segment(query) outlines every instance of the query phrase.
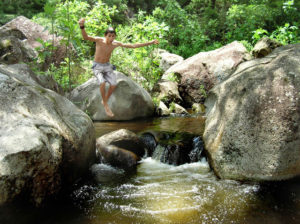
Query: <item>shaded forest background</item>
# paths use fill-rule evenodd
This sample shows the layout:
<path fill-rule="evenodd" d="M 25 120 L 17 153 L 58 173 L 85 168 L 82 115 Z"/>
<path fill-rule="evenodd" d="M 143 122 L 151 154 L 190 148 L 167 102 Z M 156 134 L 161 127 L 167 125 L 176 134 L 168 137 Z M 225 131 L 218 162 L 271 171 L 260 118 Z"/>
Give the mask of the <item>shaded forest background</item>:
<path fill-rule="evenodd" d="M 117 49 L 112 58 L 112 63 L 116 65 L 118 70 L 130 76 L 149 90 L 162 77 L 162 72 L 159 67 L 159 59 L 154 49 L 158 47 L 187 58 L 202 51 L 209 51 L 223 46 L 236 40 L 241 41 L 249 52 L 260 38 L 267 36 L 284 44 L 296 43 L 300 42 L 300 1 L 292 0 L 164 0 L 39 0 L 1 0 L 0 5 L 0 26 L 21 14 L 44 26 L 50 33 L 62 36 L 65 44 L 72 47 L 63 63 L 58 66 L 53 64 L 46 66 L 41 66 L 50 57 L 54 47 L 51 42 L 41 42 L 42 47 L 38 48 L 39 56 L 31 66 L 40 74 L 51 74 L 64 89 L 68 91 L 81 84 L 91 77 L 90 63 L 93 57 L 95 47 L 93 43 L 83 41 L 80 32 L 77 21 L 82 17 L 86 18 L 86 30 L 89 35 L 101 37 L 108 26 L 116 27 L 118 41 L 125 42 L 143 42 L 155 39 L 160 39 L 160 45 L 134 49 Z"/>

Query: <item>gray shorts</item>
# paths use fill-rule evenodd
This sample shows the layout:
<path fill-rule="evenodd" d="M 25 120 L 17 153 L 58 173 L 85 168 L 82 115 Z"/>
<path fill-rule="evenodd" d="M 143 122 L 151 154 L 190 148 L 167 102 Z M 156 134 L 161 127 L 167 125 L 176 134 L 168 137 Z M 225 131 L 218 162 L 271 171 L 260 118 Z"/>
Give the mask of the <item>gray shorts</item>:
<path fill-rule="evenodd" d="M 114 72 L 115 68 L 114 65 L 113 65 L 109 63 L 104 63 L 104 64 L 96 62 L 93 62 L 93 66 L 92 67 L 94 74 L 97 79 L 99 84 L 106 82 L 110 83 L 110 85 L 114 85 L 114 87 L 117 83 L 116 79 L 116 75 Z"/>

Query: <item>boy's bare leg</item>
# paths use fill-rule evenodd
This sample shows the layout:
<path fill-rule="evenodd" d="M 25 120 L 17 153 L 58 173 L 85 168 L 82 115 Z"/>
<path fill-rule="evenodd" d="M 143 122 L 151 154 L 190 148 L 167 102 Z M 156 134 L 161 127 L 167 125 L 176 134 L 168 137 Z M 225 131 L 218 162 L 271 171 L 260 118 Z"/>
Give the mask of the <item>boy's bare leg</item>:
<path fill-rule="evenodd" d="M 115 90 L 116 86 L 117 85 L 110 85 L 110 86 L 106 95 L 106 101 L 107 103 L 109 99 L 114 90 Z"/>
<path fill-rule="evenodd" d="M 105 98 L 106 100 L 105 87 L 105 83 L 106 82 L 100 84 L 100 91 L 102 98 L 102 103 L 104 106 Z"/>
<path fill-rule="evenodd" d="M 100 84 L 100 91 L 102 98 L 102 103 L 104 107 L 105 111 L 108 116 L 113 117 L 114 115 L 110 109 L 107 103 L 107 95 L 105 93 L 105 83 L 106 82 Z"/>

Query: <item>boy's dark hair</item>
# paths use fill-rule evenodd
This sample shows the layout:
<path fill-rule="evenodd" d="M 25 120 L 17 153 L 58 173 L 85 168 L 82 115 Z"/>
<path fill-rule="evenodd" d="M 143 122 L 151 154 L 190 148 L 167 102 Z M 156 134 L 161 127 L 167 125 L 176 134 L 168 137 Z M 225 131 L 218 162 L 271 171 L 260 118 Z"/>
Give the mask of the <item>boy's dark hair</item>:
<path fill-rule="evenodd" d="M 111 27 L 107 28 L 107 30 L 105 32 L 105 36 L 109 33 L 117 35 L 116 34 L 116 32 L 113 27 Z"/>

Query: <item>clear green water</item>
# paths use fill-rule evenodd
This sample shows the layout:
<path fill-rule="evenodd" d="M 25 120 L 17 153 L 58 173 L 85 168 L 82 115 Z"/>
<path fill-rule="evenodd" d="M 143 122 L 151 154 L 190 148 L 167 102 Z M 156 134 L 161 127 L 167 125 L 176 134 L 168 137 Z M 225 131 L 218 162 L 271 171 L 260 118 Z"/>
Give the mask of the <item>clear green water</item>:
<path fill-rule="evenodd" d="M 65 197 L 66 201 L 61 200 L 48 206 L 44 209 L 36 210 L 25 207 L 17 210 L 13 208 L 0 211 L 0 223 L 8 223 L 79 224 L 127 224 L 131 223 L 152 224 L 183 224 L 187 223 L 212 224 L 225 224 L 229 223 L 248 224 L 266 223 L 275 224 L 293 224 L 300 223 L 300 180 L 263 184 L 221 180 L 217 179 L 204 159 L 200 162 L 175 166 L 164 164 L 150 158 L 144 158 L 139 165 L 136 173 L 126 174 L 121 170 L 102 164 L 96 164 L 95 168 L 102 179 L 96 184 L 86 184 L 78 186 L 72 194 Z M 204 118 L 179 118 L 159 119 L 128 122 L 111 122 L 95 123 L 96 130 L 98 136 L 122 128 L 126 128 L 137 133 L 146 130 L 179 131 L 186 131 L 197 134 L 203 134 Z"/>

